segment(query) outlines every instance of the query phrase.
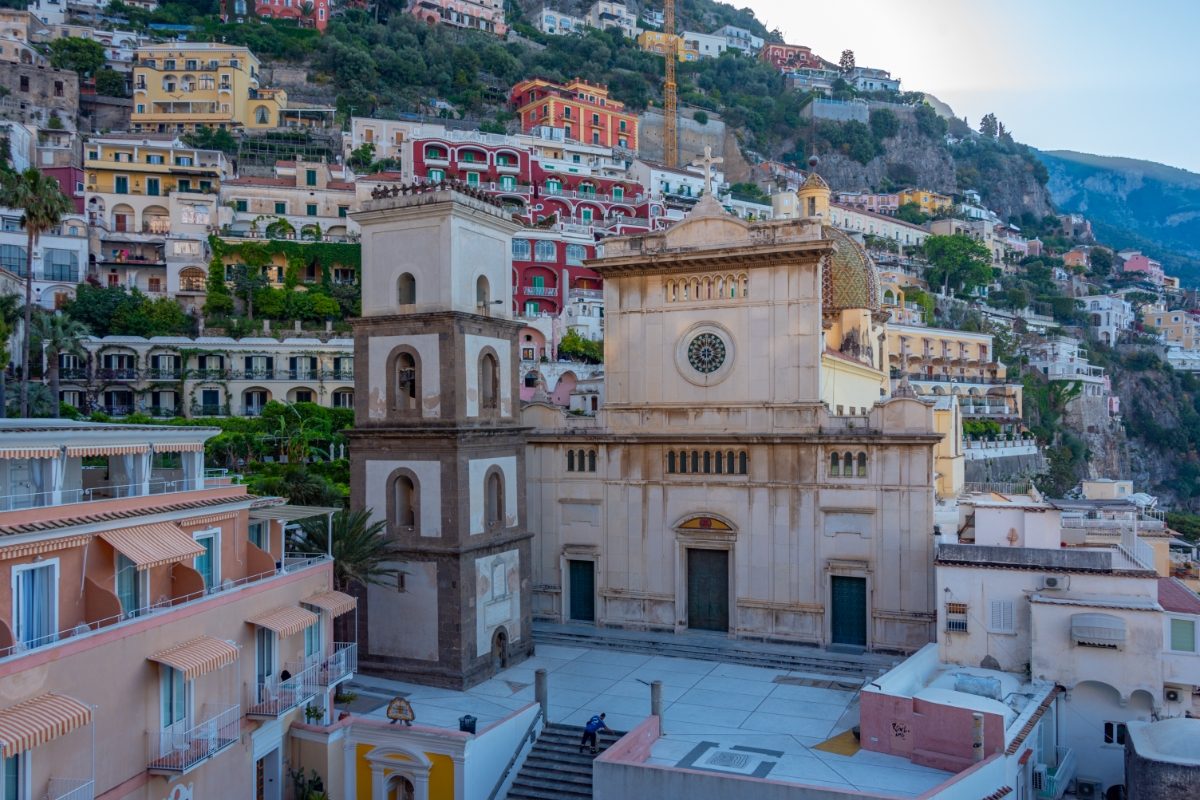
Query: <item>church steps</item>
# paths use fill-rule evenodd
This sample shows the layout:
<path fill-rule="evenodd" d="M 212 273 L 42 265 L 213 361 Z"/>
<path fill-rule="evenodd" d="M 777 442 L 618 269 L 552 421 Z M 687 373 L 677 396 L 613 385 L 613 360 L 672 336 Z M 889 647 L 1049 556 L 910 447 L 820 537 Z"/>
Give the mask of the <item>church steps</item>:
<path fill-rule="evenodd" d="M 579 647 L 602 648 L 659 656 L 714 661 L 773 669 L 801 672 L 838 679 L 854 684 L 846 689 L 857 688 L 864 680 L 876 677 L 894 666 L 898 658 L 872 653 L 836 653 L 805 645 L 792 645 L 731 639 L 703 634 L 678 634 L 534 622 L 534 638 L 536 643 Z"/>
<path fill-rule="evenodd" d="M 596 757 L 588 752 L 579 752 L 579 745 L 583 731 L 581 727 L 552 723 L 546 725 L 523 764 L 507 796 L 508 800 L 583 800 L 592 798 L 592 761 Z M 612 745 L 622 734 L 600 734 L 598 743 L 601 751 Z"/>

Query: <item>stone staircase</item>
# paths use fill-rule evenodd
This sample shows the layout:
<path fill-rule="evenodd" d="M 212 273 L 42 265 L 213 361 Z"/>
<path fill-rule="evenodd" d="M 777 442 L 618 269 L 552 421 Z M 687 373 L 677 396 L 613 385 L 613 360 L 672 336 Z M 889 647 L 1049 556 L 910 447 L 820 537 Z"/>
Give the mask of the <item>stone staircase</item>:
<path fill-rule="evenodd" d="M 590 625 L 535 622 L 533 626 L 535 643 L 594 648 L 605 648 L 651 655 L 705 660 L 808 673 L 848 682 L 856 689 L 866 680 L 877 677 L 901 661 L 902 657 L 866 652 L 839 651 L 803 645 L 735 639 L 719 634 L 692 631 L 677 633 L 600 628 Z"/>
<path fill-rule="evenodd" d="M 530 752 L 507 795 L 508 800 L 590 800 L 592 796 L 592 760 L 596 757 L 588 752 L 580 753 L 579 746 L 583 731 L 581 727 L 552 723 L 546 725 Z M 613 744 L 622 734 L 600 734 L 598 745 L 601 752 Z"/>

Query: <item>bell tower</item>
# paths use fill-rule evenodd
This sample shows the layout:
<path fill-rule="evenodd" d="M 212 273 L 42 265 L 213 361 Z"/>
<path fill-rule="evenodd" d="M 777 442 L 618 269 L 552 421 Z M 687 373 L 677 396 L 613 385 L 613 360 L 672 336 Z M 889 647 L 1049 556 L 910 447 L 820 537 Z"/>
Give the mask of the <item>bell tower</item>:
<path fill-rule="evenodd" d="M 484 681 L 502 667 L 523 659 L 531 650 L 530 534 L 525 525 L 525 435 L 519 419 L 518 323 L 512 319 L 511 236 L 519 228 L 497 203 L 464 185 L 442 185 L 379 190 L 353 217 L 362 228 L 362 317 L 355 321 L 355 426 L 351 434 L 351 507 L 370 510 L 372 519 L 384 521 L 389 539 L 402 554 L 395 584 L 368 587 L 360 620 L 360 662 L 365 672 L 460 688 Z"/>

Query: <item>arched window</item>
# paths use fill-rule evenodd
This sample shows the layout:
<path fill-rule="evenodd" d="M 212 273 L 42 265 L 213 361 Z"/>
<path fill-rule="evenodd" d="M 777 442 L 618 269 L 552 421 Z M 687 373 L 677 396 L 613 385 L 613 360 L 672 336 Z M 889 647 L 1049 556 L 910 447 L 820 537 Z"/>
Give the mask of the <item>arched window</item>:
<path fill-rule="evenodd" d="M 394 485 L 394 505 L 393 524 L 399 528 L 404 529 L 416 528 L 417 523 L 417 491 L 413 480 L 405 475 L 400 475 L 395 478 Z"/>
<path fill-rule="evenodd" d="M 268 108 L 265 106 L 258 106 L 255 111 L 256 121 L 257 124 L 264 125 L 269 124 L 270 121 Z"/>
<path fill-rule="evenodd" d="M 735 457 L 734 452 L 731 450 L 726 452 L 727 468 L 727 473 L 731 474 L 735 474 Z"/>
<path fill-rule="evenodd" d="M 597 455 L 595 450 L 588 450 L 588 472 L 596 472 L 596 465 Z"/>
<path fill-rule="evenodd" d="M 836 477 L 840 475 L 840 458 L 838 452 L 831 453 L 830 459 L 829 474 Z"/>
<path fill-rule="evenodd" d="M 861 452 L 858 454 L 857 465 L 857 477 L 867 477 L 867 456 L 865 452 Z"/>
<path fill-rule="evenodd" d="M 536 388 L 538 384 L 538 372 L 531 371 L 525 375 L 524 384 L 526 388 Z"/>
<path fill-rule="evenodd" d="M 416 284 L 414 276 L 409 273 L 403 273 L 398 280 L 398 303 L 403 306 L 415 304 L 416 300 Z"/>
<path fill-rule="evenodd" d="M 485 353 L 480 359 L 479 380 L 479 386 L 481 402 L 481 411 L 485 413 L 496 413 L 499 409 L 499 397 L 500 393 L 499 380 L 499 370 L 496 357 L 489 353 Z"/>
<path fill-rule="evenodd" d="M 485 314 L 491 303 L 490 292 L 490 285 L 487 277 L 481 275 L 476 281 L 477 308 Z"/>
<path fill-rule="evenodd" d="M 703 458 L 703 472 L 708 475 L 712 470 L 711 459 L 711 455 L 712 455 L 710 451 L 704 451 Z"/>
<path fill-rule="evenodd" d="M 667 458 L 667 471 L 670 475 L 676 472 L 676 456 L 674 451 L 668 451 Z"/>
<path fill-rule="evenodd" d="M 744 274 L 740 277 L 741 293 L 741 297 L 744 299 L 748 297 L 748 277 Z"/>
<path fill-rule="evenodd" d="M 727 278 L 729 290 L 729 297 L 732 299 L 736 299 L 737 295 L 737 282 L 734 276 L 731 275 Z"/>
<path fill-rule="evenodd" d="M 715 474 L 722 474 L 725 472 L 724 467 L 724 454 L 720 451 L 715 451 Z"/>
<path fill-rule="evenodd" d="M 691 453 L 691 460 L 690 471 L 697 474 L 700 470 L 699 454 L 698 451 L 694 450 Z"/>
<path fill-rule="evenodd" d="M 575 454 L 574 450 L 567 450 L 567 472 L 573 472 L 576 470 L 575 459 Z"/>
<path fill-rule="evenodd" d="M 415 355 L 403 351 L 397 357 L 395 363 L 396 382 L 395 405 L 396 410 L 402 412 L 414 412 L 419 410 L 419 377 Z"/>
<path fill-rule="evenodd" d="M 739 474 L 746 475 L 748 471 L 748 456 L 747 452 L 743 451 L 739 453 Z"/>
<path fill-rule="evenodd" d="M 685 475 L 688 471 L 688 459 L 686 451 L 680 451 L 679 456 L 679 472 Z"/>
<path fill-rule="evenodd" d="M 842 477 L 850 477 L 853 475 L 854 461 L 853 454 L 850 452 L 845 452 L 843 456 L 843 466 Z"/>
<path fill-rule="evenodd" d="M 494 469 L 488 473 L 485 482 L 485 521 L 488 527 L 493 527 L 501 525 L 504 519 L 504 494 L 503 479 L 499 470 Z"/>

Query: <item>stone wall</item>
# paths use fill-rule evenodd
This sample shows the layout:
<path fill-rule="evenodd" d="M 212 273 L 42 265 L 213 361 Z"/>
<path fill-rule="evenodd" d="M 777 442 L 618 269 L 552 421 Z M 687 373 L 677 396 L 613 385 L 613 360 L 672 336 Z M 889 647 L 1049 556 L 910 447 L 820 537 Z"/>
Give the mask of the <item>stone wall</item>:
<path fill-rule="evenodd" d="M 705 146 L 711 147 L 714 154 L 725 153 L 727 133 L 725 124 L 718 114 L 707 110 L 708 122 L 702 125 L 693 118 L 694 113 L 700 109 L 685 107 L 680 109 L 677 128 L 679 137 L 679 163 L 683 165 L 703 155 Z M 643 158 L 661 162 L 665 160 L 663 141 L 663 114 L 661 109 L 646 109 L 639 117 L 639 155 Z"/>
<path fill-rule="evenodd" d="M 1044 457 L 1041 453 L 1033 455 L 1015 455 L 965 461 L 964 470 L 964 481 L 971 483 L 1002 483 L 1017 482 L 1043 473 L 1047 467 Z"/>
<path fill-rule="evenodd" d="M 80 124 L 82 129 L 89 132 L 123 131 L 128 130 L 133 103 L 131 99 L 124 98 L 85 95 L 80 98 Z"/>

